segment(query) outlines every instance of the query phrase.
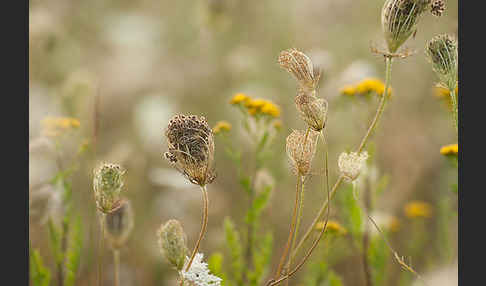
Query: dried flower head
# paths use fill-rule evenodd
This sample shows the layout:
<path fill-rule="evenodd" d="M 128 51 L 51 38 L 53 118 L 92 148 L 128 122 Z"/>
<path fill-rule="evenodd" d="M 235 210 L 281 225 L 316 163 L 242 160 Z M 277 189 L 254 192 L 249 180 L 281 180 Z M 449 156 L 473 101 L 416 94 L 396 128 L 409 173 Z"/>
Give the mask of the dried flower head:
<path fill-rule="evenodd" d="M 222 279 L 214 275 L 210 274 L 207 263 L 203 262 L 203 253 L 197 253 L 188 271 L 185 271 L 186 266 L 184 266 L 184 270 L 180 272 L 183 279 L 189 281 L 191 285 L 202 286 L 220 286 Z"/>
<path fill-rule="evenodd" d="M 387 0 L 383 6 L 381 18 L 383 31 L 388 47 L 389 53 L 395 53 L 398 49 L 416 30 L 418 21 L 422 15 L 427 9 L 431 1 L 432 0 Z"/>
<path fill-rule="evenodd" d="M 442 16 L 443 12 L 444 12 L 446 7 L 445 2 L 444 0 L 433 0 L 431 4 L 430 5 L 430 11 L 434 16 L 438 17 Z"/>
<path fill-rule="evenodd" d="M 319 133 L 310 129 L 308 133 L 297 130 L 295 130 L 287 137 L 286 142 L 286 151 L 290 164 L 292 170 L 295 175 L 300 176 L 306 176 L 309 172 L 311 168 L 311 164 L 316 150 L 317 137 Z"/>
<path fill-rule="evenodd" d="M 359 153 L 353 152 L 347 153 L 345 152 L 341 153 L 338 159 L 338 165 L 340 172 L 344 177 L 348 181 L 354 181 L 359 175 L 364 165 L 364 164 L 368 157 L 368 153 L 366 151 Z"/>
<path fill-rule="evenodd" d="M 117 249 L 124 245 L 130 234 L 133 229 L 134 223 L 133 213 L 131 205 L 128 200 L 121 200 L 120 205 L 115 209 L 105 216 L 105 232 L 108 239 L 110 243 L 113 248 Z"/>
<path fill-rule="evenodd" d="M 183 268 L 186 258 L 186 254 L 189 252 L 186 245 L 187 243 L 187 239 L 182 227 L 179 221 L 173 219 L 168 221 L 160 227 L 157 233 L 159 245 L 162 255 L 167 258 L 170 263 L 179 271 Z"/>
<path fill-rule="evenodd" d="M 317 97 L 304 92 L 300 92 L 295 99 L 295 104 L 298 111 L 302 119 L 314 130 L 319 132 L 325 127 L 327 116 L 328 104 L 326 100 L 322 98 Z"/>
<path fill-rule="evenodd" d="M 98 166 L 94 171 L 94 175 L 93 184 L 96 203 L 99 210 L 105 214 L 109 213 L 117 208 L 121 203 L 119 195 L 123 186 L 123 176 L 126 172 L 120 165 L 111 163 L 103 163 Z"/>
<path fill-rule="evenodd" d="M 289 49 L 281 52 L 278 58 L 278 62 L 282 68 L 286 70 L 290 73 L 295 77 L 299 84 L 299 88 L 305 91 L 314 91 L 316 88 L 320 78 L 320 69 L 314 69 L 313 65 L 309 57 L 303 53 L 295 49 Z"/>
<path fill-rule="evenodd" d="M 432 64 L 433 69 L 439 77 L 441 83 L 448 87 L 451 91 L 455 88 L 457 83 L 458 69 L 458 43 L 454 37 L 446 34 L 442 34 L 434 37 L 426 45 L 426 50 L 425 50 L 427 57 Z"/>
<path fill-rule="evenodd" d="M 432 207 L 428 203 L 421 201 L 412 201 L 405 205 L 404 211 L 406 216 L 410 218 L 428 218 L 431 216 L 432 212 Z"/>
<path fill-rule="evenodd" d="M 165 154 L 166 159 L 192 183 L 203 186 L 212 182 L 215 178 L 214 163 L 214 142 L 213 133 L 205 118 L 192 115 L 187 116 L 183 115 L 176 115 L 170 120 L 166 133 L 168 148 L 169 150 Z"/>

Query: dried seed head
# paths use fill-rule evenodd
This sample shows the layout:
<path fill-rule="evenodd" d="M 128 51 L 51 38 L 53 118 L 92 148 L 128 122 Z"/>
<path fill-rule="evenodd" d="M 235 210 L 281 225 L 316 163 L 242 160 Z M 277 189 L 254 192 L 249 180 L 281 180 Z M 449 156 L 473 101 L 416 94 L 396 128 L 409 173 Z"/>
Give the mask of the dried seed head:
<path fill-rule="evenodd" d="M 444 12 L 446 7 L 445 5 L 445 1 L 443 0 L 433 0 L 430 6 L 430 10 L 433 15 L 437 17 L 438 17 L 442 16 L 443 12 Z"/>
<path fill-rule="evenodd" d="M 117 164 L 107 163 L 102 163 L 99 167 L 95 169 L 93 183 L 95 198 L 98 209 L 102 212 L 106 214 L 112 211 L 117 208 L 120 204 L 120 200 L 119 195 L 123 186 L 123 175 L 125 174 L 125 170 L 121 166 Z"/>
<path fill-rule="evenodd" d="M 205 117 L 198 117 L 194 115 L 184 116 L 186 115 L 176 115 L 170 120 L 166 133 L 168 148 L 169 150 L 165 154 L 166 159 L 176 167 L 191 183 L 203 186 L 212 182 L 215 178 L 215 174 L 213 165 L 214 161 L 214 143 L 213 132 L 206 121 Z"/>
<path fill-rule="evenodd" d="M 387 0 L 384 5 L 382 11 L 382 27 L 386 41 L 387 41 L 388 49 L 390 53 L 395 53 L 398 49 L 416 30 L 418 21 L 431 2 L 431 0 Z"/>
<path fill-rule="evenodd" d="M 325 127 L 327 116 L 328 104 L 326 100 L 309 94 L 304 92 L 301 92 L 296 96 L 295 101 L 296 107 L 301 117 L 313 130 L 317 131 L 321 131 Z"/>
<path fill-rule="evenodd" d="M 117 249 L 124 245 L 130 234 L 133 228 L 134 224 L 133 212 L 131 206 L 130 202 L 127 200 L 122 200 L 119 206 L 111 212 L 105 216 L 106 235 L 111 244 L 114 249 Z"/>
<path fill-rule="evenodd" d="M 188 250 L 186 244 L 187 239 L 182 227 L 179 221 L 172 219 L 163 224 L 160 228 L 157 233 L 159 245 L 162 255 L 167 258 L 170 263 L 178 270 L 182 270 Z"/>
<path fill-rule="evenodd" d="M 311 168 L 311 164 L 316 151 L 316 147 L 317 137 L 319 133 L 310 129 L 308 133 L 298 130 L 294 130 L 286 139 L 286 151 L 292 171 L 296 176 L 306 176 L 309 172 Z"/>
<path fill-rule="evenodd" d="M 351 182 L 355 180 L 359 175 L 364 165 L 364 164 L 368 157 L 368 153 L 365 151 L 359 154 L 355 152 L 346 153 L 346 152 L 341 153 L 338 159 L 338 165 L 340 172 L 344 177 L 347 181 Z"/>
<path fill-rule="evenodd" d="M 446 34 L 442 34 L 434 37 L 426 44 L 425 52 L 429 60 L 432 64 L 433 69 L 438 76 L 442 84 L 446 86 L 451 90 L 455 89 L 457 83 L 458 69 L 458 43 L 454 37 Z"/>
<path fill-rule="evenodd" d="M 290 73 L 295 77 L 299 84 L 299 88 L 308 91 L 312 91 L 316 89 L 320 76 L 320 69 L 314 69 L 313 65 L 309 57 L 303 53 L 295 49 L 289 49 L 281 52 L 278 58 L 278 62 L 282 68 L 286 70 Z"/>

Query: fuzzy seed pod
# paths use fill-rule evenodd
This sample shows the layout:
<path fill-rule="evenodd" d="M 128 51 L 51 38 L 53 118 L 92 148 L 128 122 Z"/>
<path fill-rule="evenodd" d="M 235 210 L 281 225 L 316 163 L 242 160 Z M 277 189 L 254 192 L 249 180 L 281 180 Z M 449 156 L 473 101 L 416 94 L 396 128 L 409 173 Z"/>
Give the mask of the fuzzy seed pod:
<path fill-rule="evenodd" d="M 325 126 L 327 117 L 328 103 L 325 99 L 314 96 L 304 92 L 300 92 L 295 99 L 295 104 L 298 111 L 302 119 L 315 131 L 321 131 Z"/>
<path fill-rule="evenodd" d="M 159 245 L 162 255 L 167 258 L 170 263 L 178 270 L 182 270 L 186 258 L 186 254 L 188 254 L 188 250 L 186 245 L 187 239 L 182 227 L 179 221 L 173 219 L 168 221 L 160 227 L 157 233 Z"/>
<path fill-rule="evenodd" d="M 299 88 L 305 91 L 309 91 L 310 92 L 316 89 L 320 76 L 320 69 L 314 69 L 313 65 L 309 57 L 303 53 L 295 49 L 289 49 L 281 52 L 278 58 L 278 62 L 282 68 L 286 70 L 290 73 L 295 77 L 299 84 Z"/>
<path fill-rule="evenodd" d="M 425 53 L 432 64 L 433 69 L 438 76 L 442 84 L 446 86 L 451 90 L 455 89 L 457 81 L 458 71 L 458 44 L 456 40 L 453 36 L 444 34 L 433 37 L 426 45 Z"/>
<path fill-rule="evenodd" d="M 214 143 L 213 132 L 206 121 L 205 117 L 198 117 L 194 115 L 184 116 L 186 115 L 176 115 L 170 121 L 166 133 L 168 148 L 169 150 L 165 154 L 166 159 L 192 183 L 203 186 L 212 182 L 215 178 L 214 163 Z"/>
<path fill-rule="evenodd" d="M 114 249 L 118 249 L 124 245 L 130 234 L 133 228 L 134 224 L 133 212 L 131 206 L 130 202 L 127 200 L 122 200 L 119 206 L 104 217 L 105 219 L 105 225 L 106 235 L 111 245 Z"/>
<path fill-rule="evenodd" d="M 384 35 L 387 42 L 389 53 L 395 53 L 398 49 L 416 30 L 418 21 L 431 2 L 431 0 L 387 0 L 383 6 L 381 18 Z"/>
<path fill-rule="evenodd" d="M 353 152 L 347 153 L 345 152 L 341 153 L 338 159 L 338 167 L 340 171 L 341 175 L 343 175 L 345 179 L 350 182 L 354 181 L 359 175 L 368 157 L 368 153 L 366 151 L 359 153 Z"/>
<path fill-rule="evenodd" d="M 316 151 L 316 147 L 318 132 L 309 129 L 308 135 L 306 132 L 295 130 L 286 138 L 286 151 L 292 171 L 296 176 L 306 176 L 309 172 L 311 168 L 311 164 Z"/>
<path fill-rule="evenodd" d="M 95 169 L 94 174 L 93 184 L 96 203 L 99 210 L 104 213 L 108 214 L 119 206 L 121 201 L 119 197 L 121 190 L 123 186 L 123 175 L 125 174 L 125 170 L 121 166 L 117 164 L 107 163 L 102 163 L 99 167 Z"/>
<path fill-rule="evenodd" d="M 443 12 L 444 12 L 446 7 L 445 5 L 445 1 L 443 0 L 433 0 L 430 6 L 430 11 L 434 16 L 438 17 L 442 16 Z"/>

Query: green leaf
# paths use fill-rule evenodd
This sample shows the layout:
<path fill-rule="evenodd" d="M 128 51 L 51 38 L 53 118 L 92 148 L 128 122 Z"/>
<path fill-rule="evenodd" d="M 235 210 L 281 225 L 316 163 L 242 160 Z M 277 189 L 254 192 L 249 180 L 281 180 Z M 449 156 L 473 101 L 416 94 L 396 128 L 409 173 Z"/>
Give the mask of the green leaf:
<path fill-rule="evenodd" d="M 343 190 L 343 196 L 342 200 L 343 206 L 343 214 L 345 218 L 345 223 L 355 241 L 360 241 L 362 233 L 362 212 L 358 203 L 354 198 L 352 185 L 348 185 L 350 186 L 344 189 Z"/>
<path fill-rule="evenodd" d="M 388 185 L 390 180 L 390 176 L 386 174 L 385 174 L 378 180 L 377 185 L 375 189 L 376 196 L 377 195 L 381 195 Z"/>
<path fill-rule="evenodd" d="M 48 286 L 50 282 L 50 279 L 51 275 L 49 269 L 45 268 L 42 259 L 38 250 L 31 250 L 30 248 L 30 277 L 33 286 Z"/>
<path fill-rule="evenodd" d="M 63 236 L 62 231 L 58 229 L 58 228 L 54 223 L 50 217 L 48 220 L 48 227 L 49 239 L 51 246 L 51 250 L 57 264 L 61 264 L 64 258 L 61 246 L 62 236 Z"/>
<path fill-rule="evenodd" d="M 263 275 L 268 268 L 270 261 L 273 245 L 273 238 L 272 233 L 268 232 L 261 241 L 259 241 L 261 245 L 258 248 L 254 253 L 253 258 L 254 269 L 248 273 L 249 284 L 255 286 L 260 284 L 262 279 Z"/>
<path fill-rule="evenodd" d="M 241 176 L 239 182 L 241 186 L 247 193 L 247 194 L 251 194 L 252 190 L 251 184 L 251 180 L 249 176 Z"/>
<path fill-rule="evenodd" d="M 71 231 L 69 234 L 69 243 L 68 248 L 66 254 L 66 261 L 65 263 L 66 275 L 64 283 L 65 286 L 73 286 L 75 282 L 76 274 L 79 267 L 80 257 L 82 245 L 82 229 L 81 220 L 79 216 L 77 216 L 76 220 L 71 226 Z"/>
<path fill-rule="evenodd" d="M 372 270 L 372 277 L 375 285 L 377 286 L 384 285 L 386 272 L 385 269 L 389 254 L 386 243 L 380 236 L 377 236 L 372 239 L 369 246 L 368 253 L 368 259 L 370 263 Z"/>
<path fill-rule="evenodd" d="M 337 274 L 334 271 L 330 270 L 328 276 L 329 286 L 343 286 L 342 278 Z"/>
<path fill-rule="evenodd" d="M 243 285 L 242 276 L 243 278 L 244 265 L 242 251 L 242 247 L 239 233 L 235 228 L 233 223 L 228 216 L 224 221 L 225 236 L 228 247 L 230 251 L 232 273 L 237 285 Z"/>
<path fill-rule="evenodd" d="M 263 190 L 263 191 L 258 194 L 254 200 L 252 206 L 248 211 L 245 220 L 246 223 L 251 224 L 255 223 L 258 219 L 261 214 L 261 213 L 267 204 L 270 196 L 270 191 L 272 190 L 272 186 L 266 186 Z"/>

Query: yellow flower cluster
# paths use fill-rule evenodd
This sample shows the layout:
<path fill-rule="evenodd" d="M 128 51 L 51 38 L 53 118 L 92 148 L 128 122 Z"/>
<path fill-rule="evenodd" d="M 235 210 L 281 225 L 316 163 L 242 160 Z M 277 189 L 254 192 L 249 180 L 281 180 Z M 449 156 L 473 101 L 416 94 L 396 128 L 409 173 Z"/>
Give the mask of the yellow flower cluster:
<path fill-rule="evenodd" d="M 428 203 L 420 201 L 413 201 L 405 205 L 404 212 L 405 210 L 405 215 L 410 218 L 428 218 L 431 216 L 432 212 L 432 208 Z"/>
<path fill-rule="evenodd" d="M 232 126 L 229 122 L 222 120 L 224 121 L 218 121 L 214 127 L 213 128 L 213 132 L 214 134 L 218 134 L 224 132 L 228 132 L 231 130 Z"/>
<path fill-rule="evenodd" d="M 263 115 L 267 115 L 274 118 L 278 118 L 280 115 L 280 108 L 272 102 L 268 100 L 262 99 L 253 99 L 245 94 L 243 93 L 236 93 L 230 101 L 230 104 L 243 106 L 246 110 L 251 116 Z"/>
<path fill-rule="evenodd" d="M 342 88 L 339 92 L 343 95 L 347 95 L 351 96 L 359 94 L 364 95 L 374 92 L 380 96 L 384 93 L 385 87 L 384 83 L 380 80 L 375 78 L 366 78 L 354 85 L 348 85 Z M 391 86 L 388 90 L 388 96 L 391 96 L 392 92 Z"/>
<path fill-rule="evenodd" d="M 42 134 L 49 137 L 56 137 L 60 135 L 69 130 L 79 128 L 80 124 L 79 120 L 75 118 L 65 117 L 46 117 L 41 121 L 42 127 Z"/>
<path fill-rule="evenodd" d="M 347 230 L 340 224 L 337 221 L 329 220 L 326 227 L 326 231 L 331 231 L 329 232 L 341 235 L 345 235 L 347 234 Z M 325 224 L 325 221 L 321 221 L 323 222 L 318 222 L 315 227 L 315 229 L 321 231 Z"/>
<path fill-rule="evenodd" d="M 452 101 L 451 99 L 449 90 L 441 85 L 436 85 L 434 88 L 434 95 L 439 98 L 445 100 L 450 109 L 452 109 Z M 456 84 L 455 92 L 457 98 L 458 96 L 458 86 Z"/>
<path fill-rule="evenodd" d="M 448 145 L 441 147 L 440 152 L 443 155 L 457 155 L 458 153 L 458 144 L 452 144 Z"/>

